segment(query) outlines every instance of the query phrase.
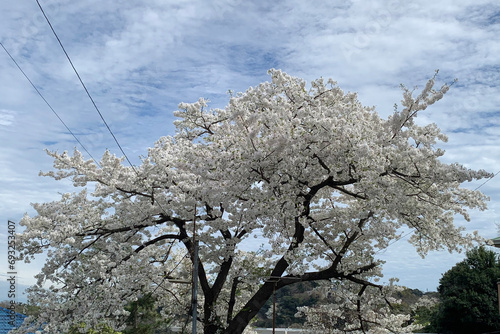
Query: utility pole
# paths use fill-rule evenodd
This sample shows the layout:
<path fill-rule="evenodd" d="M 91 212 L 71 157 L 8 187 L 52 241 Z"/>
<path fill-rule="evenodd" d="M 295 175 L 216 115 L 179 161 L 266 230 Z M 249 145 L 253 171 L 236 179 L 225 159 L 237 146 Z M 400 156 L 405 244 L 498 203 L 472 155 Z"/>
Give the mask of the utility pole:
<path fill-rule="evenodd" d="M 190 281 L 178 279 L 168 279 L 168 281 L 172 283 L 187 284 L 191 284 L 192 288 L 192 297 L 191 301 L 192 317 L 192 334 L 196 334 L 197 330 L 197 305 L 198 283 L 198 267 L 199 259 L 198 253 L 199 243 L 196 239 L 196 207 L 195 205 L 193 224 L 193 239 L 192 237 L 193 244 L 192 251 L 193 257 L 192 276 Z M 187 326 L 187 319 L 186 324 Z"/>
<path fill-rule="evenodd" d="M 197 304 L 198 282 L 198 240 L 196 240 L 194 246 L 194 253 L 193 274 L 192 297 L 192 308 L 193 312 L 192 327 L 192 334 L 196 334 L 197 320 Z"/>
<path fill-rule="evenodd" d="M 193 228 L 193 260 L 192 283 L 192 334 L 197 334 L 197 305 L 198 283 L 198 240 L 196 240 L 196 204 L 194 209 Z"/>
<path fill-rule="evenodd" d="M 276 322 L 276 288 L 277 280 L 274 284 L 273 291 L 273 334 L 275 334 Z"/>
<path fill-rule="evenodd" d="M 286 277 L 276 276 L 270 276 L 267 280 L 263 281 L 267 283 L 272 283 L 274 284 L 273 289 L 273 326 L 272 333 L 275 334 L 276 326 L 276 287 L 277 283 L 281 280 L 292 280 L 299 281 L 303 280 L 299 277 L 290 277 L 284 276 Z"/>
<path fill-rule="evenodd" d="M 497 284 L 498 295 L 499 307 L 499 315 L 500 313 L 500 281 L 498 281 Z"/>

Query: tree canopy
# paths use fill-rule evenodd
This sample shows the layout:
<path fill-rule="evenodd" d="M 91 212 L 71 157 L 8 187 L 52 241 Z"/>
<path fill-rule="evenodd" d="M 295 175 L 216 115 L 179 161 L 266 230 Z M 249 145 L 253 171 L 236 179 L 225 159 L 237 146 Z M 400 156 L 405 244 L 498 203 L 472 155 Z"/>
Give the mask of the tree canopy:
<path fill-rule="evenodd" d="M 442 276 L 438 290 L 441 302 L 434 318 L 431 324 L 433 329 L 443 333 L 464 334 L 477 334 L 491 332 L 500 330 L 500 321 L 498 301 L 497 283 L 500 277 L 500 262 L 497 256 L 493 251 L 481 247 L 468 251 L 466 259 L 458 263 Z"/>
<path fill-rule="evenodd" d="M 105 321 L 116 327 L 127 316 L 126 305 L 149 293 L 165 314 L 187 314 L 189 310 L 189 287 L 184 288 L 170 280 L 189 277 L 189 262 L 193 262 L 195 239 L 199 242 L 200 326 L 205 334 L 219 333 L 240 334 L 275 291 L 293 283 L 323 280 L 341 281 L 342 288 L 335 292 L 343 306 L 336 311 L 337 316 L 352 319 L 342 323 L 345 331 L 365 331 L 367 327 L 399 327 L 397 320 L 386 321 L 389 290 L 371 279 L 381 275 L 381 263 L 374 255 L 397 238 L 399 229 L 406 226 L 415 231 L 410 240 L 422 256 L 432 249 L 456 250 L 470 245 L 478 236 L 466 234 L 453 223 L 455 214 L 469 219 L 468 208 L 485 209 L 486 197 L 478 191 L 461 188 L 460 183 L 491 176 L 488 172 L 471 170 L 459 164 L 445 164 L 438 159 L 445 153 L 435 143 L 447 140 L 435 124 L 420 126 L 414 121 L 418 114 L 443 97 L 450 86 L 433 89 L 435 78 L 430 79 L 419 95 L 404 87 L 401 107 L 385 120 L 371 107 L 362 106 L 355 93 L 345 93 L 331 80 L 315 79 L 307 89 L 305 81 L 276 70 L 270 70 L 271 80 L 232 97 L 225 109 L 210 109 L 206 100 L 178 105 L 175 136 L 160 137 L 139 166 L 127 166 L 122 159 L 106 151 L 98 163 L 84 158 L 76 149 L 73 154 L 50 152 L 55 170 L 42 174 L 57 179 L 71 179 L 80 192 L 62 194 L 61 200 L 34 205 L 38 215 L 24 217 L 20 223 L 26 228 L 20 237 L 21 257 L 28 261 L 38 254 L 47 252 L 47 261 L 30 293 L 30 301 L 46 310 L 38 319 L 49 333 L 67 329 L 76 321 L 91 326 Z M 264 238 L 267 244 L 258 252 L 247 247 L 253 237 Z"/>

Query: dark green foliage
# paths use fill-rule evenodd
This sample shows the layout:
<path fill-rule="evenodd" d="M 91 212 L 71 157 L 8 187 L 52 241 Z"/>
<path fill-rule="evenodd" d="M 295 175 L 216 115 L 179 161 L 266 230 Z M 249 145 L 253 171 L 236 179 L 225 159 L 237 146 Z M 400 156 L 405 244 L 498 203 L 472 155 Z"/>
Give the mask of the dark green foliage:
<path fill-rule="evenodd" d="M 474 334 L 485 333 L 500 330 L 500 321 L 498 301 L 497 283 L 500 278 L 500 263 L 495 253 L 482 247 L 468 252 L 465 260 L 456 264 L 453 268 L 446 272 L 441 279 L 438 291 L 440 295 L 441 302 L 432 322 L 433 329 L 442 333 L 467 334 Z"/>
<path fill-rule="evenodd" d="M 168 325 L 169 321 L 162 319 L 157 308 L 155 306 L 155 298 L 150 294 L 146 294 L 136 301 L 129 304 L 125 309 L 130 312 L 130 314 L 126 321 L 128 327 L 122 332 L 125 334 L 154 334 L 159 329 Z"/>
<path fill-rule="evenodd" d="M 412 313 L 412 317 L 415 324 L 425 326 L 417 331 L 420 333 L 436 333 L 437 330 L 432 323 L 434 320 L 439 308 L 439 303 L 431 307 L 417 307 Z"/>

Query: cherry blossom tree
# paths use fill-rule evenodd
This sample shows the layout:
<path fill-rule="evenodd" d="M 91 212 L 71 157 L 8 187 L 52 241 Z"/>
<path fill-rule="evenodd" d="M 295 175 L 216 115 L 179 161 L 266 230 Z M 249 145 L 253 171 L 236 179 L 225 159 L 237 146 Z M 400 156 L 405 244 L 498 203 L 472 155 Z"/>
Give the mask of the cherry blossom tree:
<path fill-rule="evenodd" d="M 438 159 L 445 153 L 435 143 L 448 140 L 435 124 L 416 125 L 416 115 L 442 98 L 449 88 L 446 84 L 435 90 L 433 77 L 418 95 L 404 87 L 402 105 L 387 119 L 381 118 L 373 108 L 362 106 L 355 93 L 344 93 L 332 80 L 315 79 L 307 89 L 305 81 L 271 69 L 271 80 L 232 97 L 225 109 L 210 109 L 206 100 L 178 105 L 175 136 L 159 138 L 139 166 L 126 166 L 123 159 L 106 152 L 99 163 L 86 159 L 76 149 L 73 154 L 52 152 L 55 170 L 42 174 L 57 179 L 70 179 L 81 191 L 62 195 L 59 201 L 34 205 L 38 215 L 24 217 L 21 223 L 26 229 L 20 237 L 22 259 L 29 261 L 45 251 L 48 259 L 30 294 L 31 302 L 44 308 L 38 322 L 50 333 L 68 329 L 75 322 L 91 326 L 105 322 L 117 327 L 126 314 L 124 306 L 145 294 L 152 294 L 166 316 L 189 312 L 189 288 L 173 283 L 172 279 L 189 278 L 189 263 L 194 261 L 194 244 L 199 241 L 199 326 L 204 334 L 240 334 L 275 290 L 296 282 L 327 280 L 342 282 L 339 310 L 349 310 L 351 320 L 336 330 L 346 332 L 382 331 L 390 314 L 374 311 L 373 307 L 390 301 L 385 288 L 375 280 L 381 275 L 381 263 L 374 254 L 396 240 L 402 227 L 414 230 L 410 241 L 422 256 L 434 249 L 461 250 L 481 238 L 454 225 L 454 216 L 461 215 L 468 221 L 468 208 L 485 209 L 486 197 L 478 191 L 461 188 L 460 183 L 492 176 L 484 171 L 473 171 L 459 164 L 445 164 Z M 258 256 L 247 250 L 253 237 L 266 241 Z"/>

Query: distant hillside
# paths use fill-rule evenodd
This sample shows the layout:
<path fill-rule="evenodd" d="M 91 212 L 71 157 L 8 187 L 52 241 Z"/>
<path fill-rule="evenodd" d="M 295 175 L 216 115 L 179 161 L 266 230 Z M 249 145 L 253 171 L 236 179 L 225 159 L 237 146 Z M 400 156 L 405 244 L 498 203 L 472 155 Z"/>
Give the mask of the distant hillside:
<path fill-rule="evenodd" d="M 276 327 L 297 327 L 303 324 L 305 319 L 294 317 L 297 312 L 297 307 L 302 306 L 311 306 L 319 303 L 323 300 L 319 293 L 312 290 L 320 284 L 314 282 L 301 282 L 284 287 L 276 292 Z M 258 327 L 270 328 L 273 324 L 272 319 L 273 298 L 270 298 L 254 319 L 253 326 Z"/>
<path fill-rule="evenodd" d="M 324 304 L 328 303 L 327 297 L 318 292 L 313 289 L 319 287 L 319 283 L 315 282 L 301 282 L 282 288 L 276 292 L 276 327 L 287 328 L 299 327 L 304 324 L 305 318 L 294 317 L 297 312 L 297 307 L 302 306 L 310 306 Z M 399 305 L 395 305 L 395 311 L 399 313 L 412 314 L 412 307 L 421 297 L 426 296 L 434 297 L 438 298 L 438 292 L 423 292 L 417 289 L 406 288 L 394 295 L 403 302 Z M 252 325 L 258 327 L 271 328 L 273 324 L 272 321 L 272 308 L 273 302 L 272 297 L 258 313 Z"/>

